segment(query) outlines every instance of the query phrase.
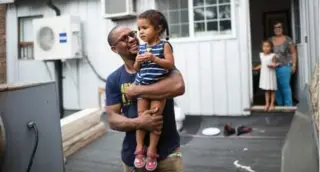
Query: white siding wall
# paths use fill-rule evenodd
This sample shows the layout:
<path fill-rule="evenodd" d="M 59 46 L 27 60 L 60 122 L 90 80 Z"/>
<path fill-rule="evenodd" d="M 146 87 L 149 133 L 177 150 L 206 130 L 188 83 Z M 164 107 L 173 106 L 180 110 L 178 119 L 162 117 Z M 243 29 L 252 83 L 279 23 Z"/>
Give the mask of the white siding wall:
<path fill-rule="evenodd" d="M 312 0 L 306 1 L 300 0 L 301 22 L 301 29 L 302 43 L 298 45 L 298 55 L 300 67 L 299 72 L 300 72 L 299 76 L 300 80 L 300 88 L 303 89 L 305 84 L 309 82 L 314 69 L 316 64 L 319 64 L 319 28 L 320 30 L 319 23 L 319 0 Z M 307 38 L 307 42 L 305 42 L 305 37 Z"/>
<path fill-rule="evenodd" d="M 222 40 L 220 41 L 205 41 L 186 43 L 173 43 L 176 61 L 177 66 L 182 73 L 185 79 L 186 89 L 186 93 L 183 97 L 179 97 L 177 101 L 187 113 L 195 114 L 210 115 L 214 114 L 219 115 L 241 115 L 244 107 L 248 107 L 249 97 L 249 92 L 245 90 L 248 82 L 248 77 L 245 81 L 241 79 L 243 74 L 247 75 L 246 69 L 242 68 L 241 60 L 247 60 L 246 57 L 241 57 L 240 48 L 237 40 Z M 245 96 L 245 100 L 241 99 Z"/>
<path fill-rule="evenodd" d="M 251 56 L 249 44 L 249 26 L 244 23 L 249 23 L 249 10 L 247 1 L 236 1 L 240 3 L 236 8 L 236 29 L 237 33 L 235 39 L 204 41 L 178 42 L 172 42 L 174 49 L 177 67 L 182 71 L 186 84 L 186 94 L 177 99 L 178 103 L 186 113 L 194 115 L 245 115 L 249 114 L 242 109 L 249 107 L 252 98 L 251 91 Z M 106 41 L 108 31 L 117 23 L 102 18 L 100 10 L 100 0 L 77 0 L 67 1 L 63 0 L 57 1 L 53 1 L 61 10 L 62 14 L 70 13 L 76 15 L 80 15 L 83 21 L 85 50 L 97 70 L 102 76 L 106 76 L 122 64 L 121 59 L 111 51 Z M 25 1 L 21 1 L 18 6 L 10 5 L 8 12 L 8 52 L 8 78 L 10 82 L 25 81 L 39 81 L 51 79 L 46 66 L 42 62 L 24 61 L 17 60 L 17 17 L 21 16 L 36 15 L 41 14 L 45 17 L 54 15 L 53 11 L 40 3 L 35 3 L 30 0 Z M 100 82 L 96 77 L 86 62 L 82 60 L 78 64 L 75 62 L 71 62 L 71 70 L 67 67 L 64 68 L 64 107 L 67 109 L 74 109 L 98 106 L 98 87 L 104 87 L 104 83 Z M 138 12 L 154 7 L 154 0 L 137 0 Z M 122 21 L 118 23 L 135 29 L 135 19 Z M 49 71 L 53 74 L 53 65 L 49 63 Z"/>

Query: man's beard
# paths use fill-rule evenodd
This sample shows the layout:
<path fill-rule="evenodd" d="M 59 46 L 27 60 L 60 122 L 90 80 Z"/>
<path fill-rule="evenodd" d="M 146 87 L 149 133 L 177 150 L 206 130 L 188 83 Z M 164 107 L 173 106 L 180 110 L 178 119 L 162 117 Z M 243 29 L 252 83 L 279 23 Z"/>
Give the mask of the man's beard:
<path fill-rule="evenodd" d="M 131 54 L 128 56 L 128 60 L 132 60 L 135 61 L 137 54 L 136 52 L 135 54 Z"/>

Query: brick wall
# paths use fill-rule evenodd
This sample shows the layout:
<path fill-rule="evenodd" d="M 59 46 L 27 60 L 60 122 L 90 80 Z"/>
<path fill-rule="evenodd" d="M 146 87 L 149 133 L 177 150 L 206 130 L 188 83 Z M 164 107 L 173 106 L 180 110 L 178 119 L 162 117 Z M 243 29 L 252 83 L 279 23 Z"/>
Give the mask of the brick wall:
<path fill-rule="evenodd" d="M 6 6 L 5 4 L 1 4 L 0 7 L 0 84 L 2 83 L 6 83 L 6 76 L 7 71 L 6 64 Z"/>

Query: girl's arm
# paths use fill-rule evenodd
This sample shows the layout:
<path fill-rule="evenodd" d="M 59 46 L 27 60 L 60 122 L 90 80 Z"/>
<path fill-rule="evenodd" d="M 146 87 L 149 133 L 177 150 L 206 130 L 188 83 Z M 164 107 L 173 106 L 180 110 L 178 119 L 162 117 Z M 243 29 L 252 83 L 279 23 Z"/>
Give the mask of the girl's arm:
<path fill-rule="evenodd" d="M 277 63 L 276 58 L 276 56 L 273 56 L 272 61 L 274 69 L 275 68 L 279 66 L 281 64 Z"/>
<path fill-rule="evenodd" d="M 268 67 L 271 68 L 275 68 L 279 66 L 279 63 L 276 62 L 276 58 L 274 55 L 272 58 L 272 64 L 269 64 Z"/>
<path fill-rule="evenodd" d="M 254 66 L 253 70 L 260 70 L 261 69 L 261 65 L 259 65 L 255 67 Z"/>
<path fill-rule="evenodd" d="M 139 71 L 141 66 L 142 60 L 143 60 L 141 55 L 137 55 L 133 66 L 137 73 Z"/>
<path fill-rule="evenodd" d="M 164 46 L 164 59 L 161 59 L 157 57 L 154 58 L 153 62 L 166 69 L 172 69 L 174 65 L 174 58 L 171 46 L 170 47 L 169 43 L 165 43 Z"/>

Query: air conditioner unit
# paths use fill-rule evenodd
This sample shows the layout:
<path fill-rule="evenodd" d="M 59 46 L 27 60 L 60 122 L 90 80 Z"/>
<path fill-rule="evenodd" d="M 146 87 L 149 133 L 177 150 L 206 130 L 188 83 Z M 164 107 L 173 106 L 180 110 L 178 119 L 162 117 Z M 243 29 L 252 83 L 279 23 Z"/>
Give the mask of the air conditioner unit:
<path fill-rule="evenodd" d="M 36 60 L 59 60 L 57 59 L 63 60 L 77 58 L 81 58 L 82 56 L 81 26 L 81 21 L 80 17 L 75 16 L 71 16 L 65 15 L 67 16 L 59 16 L 47 18 L 35 19 L 33 21 L 34 58 Z"/>
<path fill-rule="evenodd" d="M 16 1 L 14 0 L 0 0 L 0 4 L 5 4 L 14 3 Z"/>
<path fill-rule="evenodd" d="M 135 0 L 102 0 L 102 8 L 103 16 L 106 18 L 114 20 L 125 19 L 129 18 L 136 17 L 136 9 Z"/>

